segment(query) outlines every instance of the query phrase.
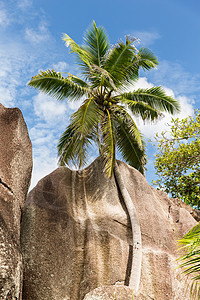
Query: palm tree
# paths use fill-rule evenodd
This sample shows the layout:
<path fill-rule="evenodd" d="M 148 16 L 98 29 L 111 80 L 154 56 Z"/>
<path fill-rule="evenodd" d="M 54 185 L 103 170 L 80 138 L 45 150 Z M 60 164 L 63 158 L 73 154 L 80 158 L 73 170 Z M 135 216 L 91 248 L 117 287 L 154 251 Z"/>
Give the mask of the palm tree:
<path fill-rule="evenodd" d="M 54 97 L 58 100 L 63 100 L 67 98 L 70 101 L 83 100 L 82 104 L 78 110 L 71 116 L 70 123 L 61 137 L 58 144 L 59 163 L 62 165 L 76 164 L 80 169 L 87 162 L 88 152 L 88 146 L 95 142 L 98 146 L 100 155 L 103 159 L 106 172 L 109 178 L 114 173 L 126 205 L 131 222 L 133 235 L 133 245 L 134 251 L 132 263 L 132 270 L 130 278 L 129 285 L 136 291 L 139 285 L 141 265 L 141 233 L 136 211 L 132 201 L 126 189 L 116 161 L 116 149 L 120 152 L 124 160 L 144 174 L 146 159 L 143 138 L 132 117 L 138 115 L 144 120 L 149 120 L 154 121 L 164 112 L 168 112 L 172 114 L 180 110 L 179 103 L 171 97 L 167 96 L 161 87 L 155 87 L 147 89 L 140 89 L 129 92 L 126 90 L 132 88 L 139 76 L 139 69 L 148 70 L 155 68 L 158 64 L 157 59 L 150 50 L 144 48 L 136 49 L 134 44 L 135 39 L 127 36 L 125 42 L 120 41 L 115 46 L 110 46 L 108 39 L 103 27 L 97 27 L 94 22 L 84 36 L 84 43 L 80 46 L 73 41 L 68 35 L 64 34 L 63 39 L 75 55 L 80 69 L 81 76 L 78 77 L 69 73 L 67 77 L 63 77 L 62 74 L 53 70 L 42 71 L 30 80 L 29 85 L 38 89 Z"/>
<path fill-rule="evenodd" d="M 195 226 L 178 242 L 183 246 L 180 248 L 184 250 L 184 254 L 179 258 L 179 266 L 182 270 L 182 273 L 186 276 L 187 282 L 187 287 L 191 287 L 190 288 L 191 299 L 200 299 L 200 224 L 199 224 Z"/>

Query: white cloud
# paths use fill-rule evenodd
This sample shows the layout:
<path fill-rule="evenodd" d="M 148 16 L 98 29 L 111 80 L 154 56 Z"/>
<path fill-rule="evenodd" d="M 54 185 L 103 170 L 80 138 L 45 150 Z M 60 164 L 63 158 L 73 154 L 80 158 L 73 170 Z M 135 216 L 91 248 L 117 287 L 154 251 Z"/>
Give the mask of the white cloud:
<path fill-rule="evenodd" d="M 152 138 L 154 137 L 156 133 L 160 133 L 165 130 L 167 129 L 167 124 L 169 124 L 172 118 L 172 115 L 165 113 L 163 118 L 157 120 L 152 123 L 152 122 L 148 121 L 144 122 L 141 118 L 137 117 L 136 119 L 133 115 L 133 117 L 136 121 L 138 127 L 143 134 L 145 138 Z M 177 99 L 176 100 L 180 102 L 181 107 L 181 111 L 179 114 L 173 115 L 173 118 L 178 118 L 182 119 L 185 118 L 190 115 L 193 115 L 194 111 L 194 101 L 191 99 L 185 96 L 179 96 L 175 97 L 173 90 L 167 87 L 164 86 L 162 87 L 167 95 Z M 152 82 L 148 82 L 147 78 L 143 77 L 141 77 L 134 85 L 132 89 L 129 87 L 127 91 L 130 91 L 134 89 L 134 90 L 142 88 L 150 88 L 154 86 Z"/>
<path fill-rule="evenodd" d="M 41 146 L 46 145 L 48 144 L 51 145 L 55 144 L 54 140 L 54 136 L 55 132 L 53 130 L 49 130 L 49 128 L 45 128 L 44 125 L 40 124 L 43 126 L 38 125 L 40 126 L 37 125 L 31 128 L 29 132 L 30 136 L 31 139 L 33 144 L 36 149 L 40 149 L 37 147 Z"/>
<path fill-rule="evenodd" d="M 153 84 L 147 81 L 149 80 L 145 77 L 140 77 L 134 84 L 133 88 L 130 88 L 129 86 L 128 91 L 134 90 L 132 89 L 136 90 L 141 88 L 145 88 L 144 89 L 153 87 Z"/>
<path fill-rule="evenodd" d="M 42 93 L 40 93 L 33 97 L 34 105 L 34 111 L 36 115 L 37 116 L 41 119 L 48 123 L 55 123 L 60 122 L 60 118 L 64 116 L 66 114 L 67 106 L 66 102 L 59 102 L 51 97 Z"/>
<path fill-rule="evenodd" d="M 24 83 L 19 79 L 21 78 L 19 69 L 22 67 L 23 69 L 23 63 L 20 59 L 14 58 L 9 56 L 9 49 L 7 55 L 4 53 L 4 49 L 2 49 L 0 45 L 0 53 L 1 57 L 0 64 L 0 79 L 1 83 L 0 88 L 0 102 L 4 105 L 8 107 L 10 107 L 16 105 L 16 102 L 17 88 L 21 86 Z"/>
<path fill-rule="evenodd" d="M 50 38 L 50 34 L 48 30 L 47 25 L 46 26 L 45 22 L 41 22 L 36 31 L 34 28 L 26 28 L 25 31 L 25 39 L 31 43 L 36 45 L 49 39 Z"/>
<path fill-rule="evenodd" d="M 145 138 L 153 138 L 157 132 L 159 134 L 163 131 L 168 130 L 168 128 L 167 124 L 170 124 L 172 118 L 177 118 L 182 119 L 194 114 L 194 109 L 192 101 L 188 98 L 184 96 L 179 96 L 175 98 L 180 102 L 181 108 L 181 112 L 178 114 L 173 115 L 173 116 L 167 113 L 166 113 L 164 117 L 152 123 L 153 122 L 148 122 L 148 121 L 144 123 L 141 119 L 137 118 L 136 122 L 140 130 L 143 134 Z M 168 95 L 173 95 L 173 94 L 172 90 L 164 88 Z M 167 90 L 170 90 L 168 94 Z"/>
<path fill-rule="evenodd" d="M 53 69 L 54 69 L 58 72 L 67 72 L 69 67 L 68 63 L 61 61 L 55 64 L 53 64 Z"/>
<path fill-rule="evenodd" d="M 69 101 L 68 103 L 68 107 L 73 111 L 77 110 L 81 105 L 85 99 L 85 97 L 83 97 L 79 100 L 73 101 Z"/>
<path fill-rule="evenodd" d="M 29 130 L 30 138 L 32 142 L 33 148 L 33 168 L 31 185 L 31 189 L 36 185 L 39 180 L 54 170 L 57 166 L 58 159 L 57 158 L 57 152 L 56 148 L 59 137 L 63 131 L 62 126 L 66 124 L 61 124 L 61 126 L 55 126 L 55 123 L 49 124 L 42 123 L 38 123 Z"/>
<path fill-rule="evenodd" d="M 2 8 L 0 8 L 0 26 L 6 27 L 4 26 L 6 26 L 10 23 L 10 19 L 6 10 Z"/>
<path fill-rule="evenodd" d="M 17 5 L 20 9 L 24 10 L 31 7 L 32 5 L 32 0 L 19 0 L 17 1 Z"/>
<path fill-rule="evenodd" d="M 157 70 L 152 70 L 150 75 L 152 81 L 159 85 L 164 85 L 162 84 L 169 86 L 177 93 L 175 94 L 190 94 L 198 92 L 200 92 L 200 75 L 198 74 L 192 74 L 188 72 L 185 71 L 183 67 L 179 64 L 165 61 L 161 61 L 158 66 Z"/>
<path fill-rule="evenodd" d="M 30 136 L 33 146 L 33 158 L 34 164 L 32 177 L 31 188 L 32 188 L 37 184 L 38 180 L 53 171 L 57 166 L 57 152 L 56 147 L 60 136 L 63 132 L 66 126 L 68 121 L 67 108 L 67 102 L 60 102 L 44 94 L 40 93 L 33 97 L 33 104 L 34 112 L 38 119 L 35 119 L 34 125 L 29 132 Z"/>
<path fill-rule="evenodd" d="M 0 54 L 1 58 L 0 63 L 0 79 L 1 83 L 0 88 L 0 102 L 4 105 L 10 107 L 16 105 L 21 95 L 22 89 L 23 87 L 23 93 L 26 89 L 26 80 L 24 79 L 29 70 L 31 61 L 30 56 L 28 62 L 25 55 L 23 57 L 23 50 L 21 50 L 21 55 L 18 55 L 18 50 L 19 45 L 14 43 L 10 49 L 8 43 L 7 53 L 4 47 L 6 45 L 0 45 Z M 16 53 L 13 56 L 13 48 L 15 48 Z"/>
<path fill-rule="evenodd" d="M 57 160 L 56 155 L 53 151 L 53 154 L 51 150 L 49 147 L 49 145 L 40 145 L 39 151 L 33 151 L 33 172 L 30 189 L 32 189 L 37 183 L 40 179 L 47 175 L 51 172 L 57 168 Z M 37 148 L 33 149 L 36 150 L 36 149 Z"/>
<path fill-rule="evenodd" d="M 146 31 L 134 31 L 133 34 L 135 38 L 139 39 L 142 45 L 146 47 L 147 46 L 152 45 L 155 41 L 156 40 L 160 38 L 160 34 L 154 31 L 150 32 Z"/>
<path fill-rule="evenodd" d="M 8 87 L 6 87 L 0 86 L 0 103 L 7 107 L 10 107 L 15 106 L 15 89 L 12 88 L 14 87 L 10 87 L 8 90 Z"/>
<path fill-rule="evenodd" d="M 32 12 L 30 9 L 32 5 L 32 0 L 14 0 L 16 1 L 10 0 L 0 0 L 0 26 L 5 28 L 7 25 L 11 25 L 22 24 L 26 18 L 27 19 L 28 19 L 30 23 L 30 14 L 34 15 L 33 14 L 33 10 Z M 26 16 L 29 15 L 29 17 Z M 25 11 L 26 9 L 26 13 Z"/>

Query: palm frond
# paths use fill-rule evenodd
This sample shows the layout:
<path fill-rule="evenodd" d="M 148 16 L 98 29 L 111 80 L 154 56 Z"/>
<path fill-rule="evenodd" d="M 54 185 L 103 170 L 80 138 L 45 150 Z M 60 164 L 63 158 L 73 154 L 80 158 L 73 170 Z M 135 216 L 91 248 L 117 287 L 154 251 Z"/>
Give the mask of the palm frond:
<path fill-rule="evenodd" d="M 69 77 L 71 80 L 71 81 L 84 88 L 88 88 L 89 90 L 90 87 L 87 83 L 78 77 L 74 75 L 70 74 Z"/>
<path fill-rule="evenodd" d="M 38 75 L 34 76 L 28 84 L 28 85 L 38 89 L 43 92 L 49 95 L 54 97 L 58 100 L 62 100 L 66 98 L 68 98 L 72 100 L 76 100 L 81 98 L 81 97 L 85 95 L 87 96 L 88 95 L 90 91 L 87 85 L 86 86 L 82 86 L 74 82 L 69 78 L 64 78 L 60 73 L 53 70 L 49 70 L 45 71 L 41 71 Z"/>
<path fill-rule="evenodd" d="M 108 109 L 106 109 L 106 114 L 104 117 L 103 121 L 101 122 L 102 138 L 103 142 L 102 149 L 102 155 L 104 160 L 105 166 L 105 170 L 109 178 L 110 177 L 111 177 L 113 173 L 114 164 L 115 160 L 115 135 L 112 117 Z"/>
<path fill-rule="evenodd" d="M 117 106 L 113 109 L 115 126 L 116 134 L 116 144 L 119 151 L 122 155 L 123 159 L 129 164 L 137 169 L 144 175 L 145 168 L 144 167 L 146 163 L 146 157 L 144 147 L 145 149 L 145 144 L 142 136 L 137 127 L 137 126 L 131 117 L 123 107 Z"/>
<path fill-rule="evenodd" d="M 102 110 L 96 104 L 93 99 L 93 97 L 90 98 L 85 100 L 84 102 L 76 112 L 71 116 L 70 121 L 73 125 L 77 132 L 81 135 L 86 135 L 92 131 L 94 126 L 98 124 L 100 116 L 102 116 Z"/>
<path fill-rule="evenodd" d="M 184 236 L 184 238 L 180 240 L 179 241 L 180 245 L 184 245 L 188 247 L 192 247 L 196 244 L 198 245 L 197 243 L 200 238 L 200 224 L 199 224 L 195 226 Z"/>
<path fill-rule="evenodd" d="M 111 76 L 108 71 L 107 71 L 103 68 L 100 67 L 96 65 L 92 65 L 90 73 L 90 75 L 89 79 L 91 83 L 91 88 L 95 88 L 98 87 L 103 86 L 109 89 L 116 90 L 118 90 L 117 89 Z"/>
<path fill-rule="evenodd" d="M 103 27 L 97 27 L 94 21 L 93 22 L 93 23 L 86 33 L 84 38 L 85 42 L 85 46 L 84 48 L 87 52 L 89 54 L 90 60 L 91 63 L 100 67 L 102 66 L 102 65 L 105 61 L 105 57 L 109 48 L 109 44 L 107 36 Z"/>
<path fill-rule="evenodd" d="M 79 59 L 79 60 L 81 63 L 86 69 L 86 70 L 90 69 L 90 59 L 89 55 L 85 49 L 82 49 L 84 48 L 80 46 L 74 41 L 66 34 L 64 34 L 62 38 L 64 40 L 67 47 L 70 47 L 71 51 L 70 53 L 74 53 Z"/>
<path fill-rule="evenodd" d="M 161 114 L 157 109 L 153 108 L 148 104 L 144 102 L 141 101 L 139 102 L 132 100 L 127 99 L 123 97 L 118 96 L 113 98 L 119 101 L 128 107 L 135 116 L 140 116 L 145 122 L 145 120 L 149 120 L 153 121 L 157 119 L 162 116 L 162 112 Z"/>
<path fill-rule="evenodd" d="M 60 157 L 60 164 L 68 164 L 72 162 L 80 168 L 86 163 L 88 152 L 87 153 L 88 146 L 92 143 L 93 137 L 93 133 L 96 129 L 96 127 L 102 115 L 102 112 L 95 103 L 92 98 L 91 98 L 84 101 L 84 102 L 76 112 L 71 116 L 70 123 L 66 130 L 59 140 L 58 149 L 58 153 Z"/>
<path fill-rule="evenodd" d="M 127 82 L 134 80 L 138 77 L 138 66 L 135 62 L 133 63 L 134 58 L 137 54 L 137 52 L 136 48 L 132 45 L 132 41 L 128 39 L 127 38 L 126 43 L 120 42 L 109 52 L 107 60 L 105 64 L 105 68 L 111 75 L 116 86 L 119 87 L 119 86 L 124 84 Z"/>
<path fill-rule="evenodd" d="M 178 259 L 179 263 L 179 267 L 182 269 L 182 273 L 185 274 L 186 278 L 188 278 L 188 285 L 190 288 L 191 299 L 199 299 L 200 291 L 200 224 L 199 224 L 194 227 L 178 242 L 183 246 L 179 249 L 182 249 L 185 253 Z"/>
<path fill-rule="evenodd" d="M 160 112 L 167 112 L 171 114 L 175 113 L 180 112 L 180 106 L 179 102 L 172 97 L 168 96 L 161 87 L 151 87 L 153 88 L 143 89 L 139 89 L 135 91 L 127 93 L 121 94 L 122 98 L 129 100 L 132 100 L 139 103 L 139 102 L 143 102 L 147 104 L 153 108 L 154 109 Z"/>
<path fill-rule="evenodd" d="M 57 147 L 59 160 L 59 165 L 63 166 L 71 164 L 69 163 L 72 162 L 76 167 L 77 161 L 77 157 L 76 153 L 79 152 L 77 148 L 78 146 L 79 148 L 79 141 L 78 137 L 75 133 L 75 131 L 72 125 L 70 124 L 69 124 L 64 132 L 61 136 L 58 143 Z"/>
<path fill-rule="evenodd" d="M 138 61 L 139 65 L 140 66 L 145 70 L 149 70 L 156 67 L 158 65 L 158 61 L 156 57 L 152 52 L 152 51 L 147 48 L 143 48 L 143 47 L 139 49 L 137 57 L 138 57 Z"/>

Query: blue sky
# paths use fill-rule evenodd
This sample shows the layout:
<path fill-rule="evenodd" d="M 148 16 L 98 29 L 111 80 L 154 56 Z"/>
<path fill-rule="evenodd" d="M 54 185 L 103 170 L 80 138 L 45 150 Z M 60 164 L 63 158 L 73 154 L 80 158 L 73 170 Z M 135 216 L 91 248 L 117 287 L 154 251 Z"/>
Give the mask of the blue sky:
<path fill-rule="evenodd" d="M 57 160 L 56 145 L 59 137 L 68 123 L 70 114 L 77 108 L 76 104 L 65 101 L 59 103 L 44 94 L 40 94 L 35 90 L 27 86 L 27 82 L 41 70 L 53 68 L 57 71 L 74 73 L 78 73 L 73 59 L 61 38 L 63 33 L 67 33 L 78 43 L 82 43 L 82 35 L 94 19 L 97 25 L 104 26 L 109 36 L 112 45 L 129 34 L 140 39 L 138 47 L 142 46 L 149 47 L 158 58 L 160 64 L 156 70 L 140 74 L 141 78 L 134 88 L 141 87 L 149 87 L 155 85 L 162 85 L 168 94 L 173 96 L 181 102 L 182 108 L 179 118 L 193 114 L 194 108 L 199 108 L 200 94 L 200 64 L 199 60 L 200 46 L 200 2 L 196 0 L 142 0 L 138 1 L 132 0 L 103 0 L 99 1 L 91 0 L 80 1 L 54 0 L 5 0 L 0 2 L 0 102 L 7 107 L 18 107 L 22 110 L 29 132 L 33 147 L 34 166 L 33 170 L 32 187 L 36 184 L 39 179 L 53 170 L 57 167 Z M 155 176 L 153 165 L 155 149 L 148 141 L 156 133 L 165 129 L 166 124 L 170 122 L 170 116 L 167 116 L 155 124 L 144 124 L 138 119 L 138 125 L 147 140 L 147 148 L 148 160 L 146 177 L 149 183 Z M 94 151 L 90 157 L 90 163 L 95 157 Z"/>

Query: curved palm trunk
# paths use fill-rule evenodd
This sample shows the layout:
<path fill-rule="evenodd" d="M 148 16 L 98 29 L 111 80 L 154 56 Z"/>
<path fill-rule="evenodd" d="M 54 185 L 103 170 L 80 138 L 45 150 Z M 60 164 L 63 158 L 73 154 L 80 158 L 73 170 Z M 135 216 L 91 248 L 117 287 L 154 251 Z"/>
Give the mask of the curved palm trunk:
<path fill-rule="evenodd" d="M 117 162 L 115 162 L 114 171 L 115 176 L 122 196 L 129 215 L 132 229 L 133 247 L 133 253 L 131 271 L 129 283 L 129 286 L 136 292 L 138 291 L 140 280 L 141 272 L 142 252 L 141 233 L 139 221 L 138 219 L 136 210 L 131 198 L 125 186 L 124 181 L 120 173 L 120 171 Z"/>

